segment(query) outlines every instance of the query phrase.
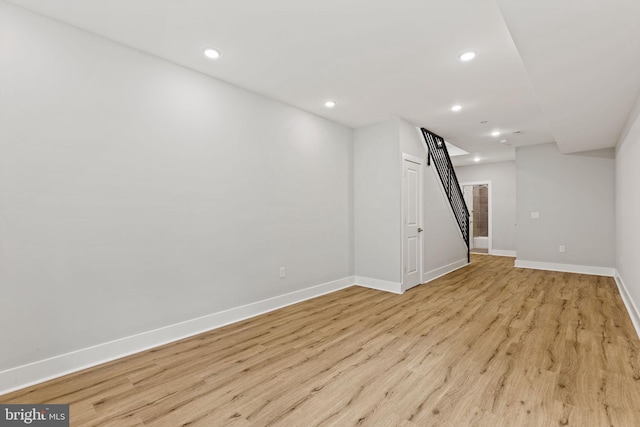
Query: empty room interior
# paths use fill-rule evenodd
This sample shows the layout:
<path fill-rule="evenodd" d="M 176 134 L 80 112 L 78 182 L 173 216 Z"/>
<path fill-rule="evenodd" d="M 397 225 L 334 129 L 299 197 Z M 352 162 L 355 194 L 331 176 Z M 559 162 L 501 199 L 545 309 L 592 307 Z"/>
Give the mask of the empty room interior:
<path fill-rule="evenodd" d="M 39 405 L 68 405 L 68 426 L 553 426 L 640 426 L 640 3 L 636 0 L 473 0 L 319 1 L 281 0 L 0 0 L 0 425 Z"/>

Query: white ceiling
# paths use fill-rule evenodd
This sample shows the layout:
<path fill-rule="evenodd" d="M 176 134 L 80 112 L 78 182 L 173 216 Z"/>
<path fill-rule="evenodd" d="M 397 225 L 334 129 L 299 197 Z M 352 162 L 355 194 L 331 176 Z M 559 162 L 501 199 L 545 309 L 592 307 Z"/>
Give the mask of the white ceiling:
<path fill-rule="evenodd" d="M 140 50 L 353 127 L 364 126 L 395 116 L 429 129 L 470 153 L 456 158 L 456 164 L 469 164 L 476 155 L 486 161 L 514 159 L 514 147 L 556 141 L 565 153 L 614 146 L 640 89 L 640 0 L 628 0 L 360 0 L 10 0 L 16 4 Z M 202 48 L 209 46 L 222 50 L 222 56 L 214 62 L 202 56 Z M 478 58 L 468 63 L 459 62 L 457 55 L 468 48 L 478 51 Z M 338 102 L 332 111 L 322 106 L 327 98 Z M 449 107 L 461 103 L 464 109 L 454 114 Z M 489 134 L 495 129 L 503 133 L 497 139 Z M 498 142 L 505 137 L 509 144 Z"/>
<path fill-rule="evenodd" d="M 575 152 L 615 146 L 616 142 L 640 91 L 640 0 L 537 0 L 533 1 L 511 0 L 498 0 L 503 15 L 526 68 L 540 105 L 545 113 L 556 141 L 563 152 Z"/>

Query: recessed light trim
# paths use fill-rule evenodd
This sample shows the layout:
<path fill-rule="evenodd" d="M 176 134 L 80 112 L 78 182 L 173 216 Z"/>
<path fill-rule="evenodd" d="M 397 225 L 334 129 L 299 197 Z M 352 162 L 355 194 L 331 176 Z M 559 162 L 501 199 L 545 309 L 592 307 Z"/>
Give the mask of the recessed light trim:
<path fill-rule="evenodd" d="M 508 142 L 507 139 L 503 139 L 499 142 L 503 143 L 503 144 Z"/>
<path fill-rule="evenodd" d="M 461 61 L 466 62 L 473 60 L 477 55 L 476 51 L 471 50 L 469 51 L 465 51 L 458 55 L 458 59 Z"/>
<path fill-rule="evenodd" d="M 332 100 L 329 100 L 324 103 L 324 105 L 325 107 L 330 109 L 335 107 L 336 106 L 336 102 Z"/>
<path fill-rule="evenodd" d="M 498 131 L 493 131 L 491 134 L 491 136 L 496 137 L 500 136 L 500 132 Z"/>
<path fill-rule="evenodd" d="M 208 48 L 203 49 L 203 53 L 207 58 L 212 59 L 216 59 L 220 57 L 221 53 L 218 49 L 208 47 Z"/>
<path fill-rule="evenodd" d="M 476 156 L 477 157 L 474 157 L 473 161 L 475 162 L 479 162 L 481 159 L 480 158 Z"/>
<path fill-rule="evenodd" d="M 461 110 L 462 109 L 462 105 L 458 104 L 451 106 L 451 111 L 452 111 L 456 112 Z"/>

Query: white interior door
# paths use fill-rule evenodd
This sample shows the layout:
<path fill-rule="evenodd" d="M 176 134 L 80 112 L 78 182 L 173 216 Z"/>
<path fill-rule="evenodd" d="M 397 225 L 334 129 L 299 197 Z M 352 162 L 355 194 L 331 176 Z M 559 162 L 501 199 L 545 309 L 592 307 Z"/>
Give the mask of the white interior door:
<path fill-rule="evenodd" d="M 473 232 L 473 185 L 465 185 L 463 188 L 463 193 L 465 202 L 469 211 L 470 216 L 469 219 L 469 239 L 470 249 L 474 249 Z"/>
<path fill-rule="evenodd" d="M 406 290 L 421 283 L 422 269 L 422 241 L 421 237 L 422 229 L 422 173 L 421 164 L 405 158 L 403 160 L 403 190 L 402 194 L 403 210 L 403 290 Z"/>

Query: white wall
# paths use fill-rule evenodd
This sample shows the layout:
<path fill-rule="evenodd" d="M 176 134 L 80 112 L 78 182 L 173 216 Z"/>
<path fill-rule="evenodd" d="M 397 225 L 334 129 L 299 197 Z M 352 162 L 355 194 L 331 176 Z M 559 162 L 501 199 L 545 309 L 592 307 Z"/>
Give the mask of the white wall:
<path fill-rule="evenodd" d="M 640 177 L 640 98 L 639 97 L 618 143 L 616 153 L 616 251 L 617 257 L 616 268 L 621 279 L 631 300 L 631 305 L 635 305 L 635 315 L 636 327 L 640 333 L 640 324 L 637 309 L 640 305 L 640 265 L 638 258 L 640 251 L 640 191 L 638 185 Z"/>
<path fill-rule="evenodd" d="M 426 166 L 427 153 L 422 138 L 415 126 L 403 120 L 398 120 L 401 152 L 423 159 L 425 167 L 423 175 L 424 224 L 423 241 L 423 283 L 428 281 L 455 268 L 465 265 L 467 261 L 467 249 L 454 216 L 434 165 Z"/>
<path fill-rule="evenodd" d="M 1 370 L 352 275 L 353 271 L 352 198 L 353 130 L 142 53 L 0 2 L 0 278 Z M 279 266 L 286 266 L 286 278 L 279 279 Z"/>
<path fill-rule="evenodd" d="M 517 185 L 517 260 L 608 268 L 615 266 L 615 243 L 614 184 L 615 169 L 614 151 L 610 149 L 571 154 L 561 154 L 555 143 L 516 148 Z M 539 212 L 540 219 L 531 219 L 531 212 Z M 559 253 L 559 245 L 565 245 L 566 253 Z"/>
<path fill-rule="evenodd" d="M 491 181 L 492 210 L 492 250 L 516 252 L 516 172 L 515 161 L 491 163 L 456 167 L 456 174 L 461 183 L 468 182 Z"/>
<path fill-rule="evenodd" d="M 359 278 L 376 279 L 372 281 L 364 280 L 362 284 L 383 289 L 399 289 L 402 281 L 401 201 L 402 171 L 402 153 L 408 154 L 425 160 L 424 182 L 423 283 L 466 263 L 466 248 L 435 170 L 435 166 L 426 167 L 427 154 L 420 136 L 415 126 L 401 119 L 394 118 L 383 122 L 354 130 L 354 185 L 355 247 L 355 273 Z"/>
<path fill-rule="evenodd" d="M 400 216 L 401 200 L 401 159 L 398 136 L 398 123 L 396 118 L 354 130 L 354 211 L 355 275 L 397 284 L 401 282 L 401 220 Z"/>

